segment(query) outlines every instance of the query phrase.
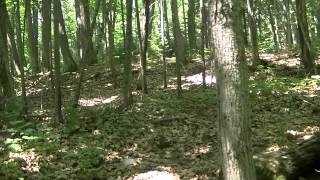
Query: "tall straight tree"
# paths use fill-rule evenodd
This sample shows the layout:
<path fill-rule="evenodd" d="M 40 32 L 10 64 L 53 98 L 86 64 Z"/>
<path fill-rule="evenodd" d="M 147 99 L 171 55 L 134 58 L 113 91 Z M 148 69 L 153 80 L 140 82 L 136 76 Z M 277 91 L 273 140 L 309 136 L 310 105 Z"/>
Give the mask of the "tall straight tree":
<path fill-rule="evenodd" d="M 165 26 L 167 26 L 167 24 L 165 24 L 165 19 L 164 6 L 165 0 L 160 0 L 160 24 L 161 42 L 162 52 L 163 70 L 163 85 L 166 90 L 167 86 L 167 69 L 166 52 L 165 35 Z"/>
<path fill-rule="evenodd" d="M 248 19 L 250 31 L 250 35 L 252 51 L 252 67 L 254 68 L 259 64 L 260 64 L 259 52 L 257 36 L 257 28 L 256 26 L 254 4 L 253 0 L 247 0 L 247 9 Z"/>
<path fill-rule="evenodd" d="M 286 38 L 287 48 L 291 49 L 293 44 L 292 31 L 292 24 L 290 12 L 290 0 L 283 0 L 284 6 L 285 23 L 286 29 Z"/>
<path fill-rule="evenodd" d="M 132 17 L 133 1 L 131 0 L 126 0 L 126 28 L 125 45 L 125 49 L 124 68 L 124 76 L 123 95 L 123 102 L 125 107 L 130 106 L 132 103 L 132 89 L 131 85 L 132 81 L 132 67 L 131 67 L 133 43 L 132 30 Z"/>
<path fill-rule="evenodd" d="M 8 49 L 7 32 L 8 34 L 7 27 L 7 23 L 5 23 L 4 24 L 0 26 L 0 98 L 1 96 L 0 103 L 0 110 L 2 110 L 5 106 L 6 102 L 4 100 L 6 99 L 14 96 L 14 91 L 13 86 L 11 80 L 10 73 L 8 69 L 8 64 L 9 58 L 8 53 Z M 0 16 L 4 22 L 6 22 L 6 11 L 7 13 L 6 5 L 5 1 L 1 1 L 0 4 Z"/>
<path fill-rule="evenodd" d="M 244 7 L 244 1 L 232 0 L 233 1 L 215 0 L 210 0 L 209 5 L 211 34 L 215 63 L 219 104 L 218 107 L 218 132 L 220 140 L 221 158 L 221 163 L 223 175 L 225 180 L 255 180 L 256 178 L 251 151 L 249 110 L 248 99 L 248 90 L 247 77 L 243 36 L 243 25 L 241 19 L 240 7 Z"/>
<path fill-rule="evenodd" d="M 97 63 L 96 52 L 95 54 L 93 43 L 92 41 L 92 37 L 91 33 L 93 30 L 91 27 L 90 19 L 89 2 L 88 0 L 77 0 L 76 3 L 77 8 L 79 9 L 79 13 L 77 19 L 77 25 L 79 29 L 80 35 L 80 44 L 82 55 L 82 57 L 87 57 L 85 63 L 89 65 Z"/>
<path fill-rule="evenodd" d="M 189 47 L 191 52 L 191 56 L 196 50 L 196 29 L 195 16 L 196 18 L 195 9 L 195 4 L 196 4 L 195 0 L 188 0 L 188 13 L 187 11 L 188 17 L 188 33 Z"/>
<path fill-rule="evenodd" d="M 42 26 L 42 60 L 43 68 L 44 72 L 45 72 L 49 71 L 50 67 L 51 59 L 51 0 L 43 0 L 42 3 L 42 17 L 43 21 Z"/>
<path fill-rule="evenodd" d="M 312 55 L 312 49 L 311 40 L 309 34 L 309 29 L 307 20 L 306 7 L 305 0 L 296 0 L 296 12 L 298 28 L 299 38 L 300 50 L 300 54 L 302 62 L 305 68 L 308 73 L 314 73 L 314 58 Z"/>
<path fill-rule="evenodd" d="M 66 30 L 65 25 L 63 14 L 62 12 L 61 1 L 58 1 L 56 5 L 57 5 L 56 14 L 57 12 L 56 17 L 59 24 L 59 32 L 58 30 L 60 40 L 59 42 L 61 46 L 61 50 L 65 67 L 64 66 L 64 71 L 68 72 L 72 72 L 77 70 L 77 66 L 72 56 L 72 54 L 69 47 L 67 34 Z"/>
<path fill-rule="evenodd" d="M 58 12 L 60 8 L 59 5 L 62 2 L 54 0 L 53 3 L 54 26 L 54 78 L 55 98 L 55 114 L 58 121 L 59 122 L 63 122 L 62 110 L 61 89 L 61 83 L 60 64 L 60 41 L 62 37 L 61 37 L 59 32 L 60 28 L 59 16 L 59 12 Z"/>
<path fill-rule="evenodd" d="M 180 27 L 178 11 L 177 0 L 171 0 L 172 19 L 173 29 L 174 41 L 176 60 L 176 67 L 177 87 L 177 91 L 178 97 L 181 97 L 182 95 L 182 91 L 181 72 L 181 68 L 182 62 L 184 62 L 185 61 L 184 46 L 183 40 Z"/>
<path fill-rule="evenodd" d="M 201 45 L 200 52 L 203 65 L 202 74 L 202 86 L 205 87 L 206 87 L 206 69 L 205 52 L 205 43 L 206 25 L 206 20 L 205 9 L 205 5 L 204 0 L 200 0 L 200 10 L 201 28 Z"/>
<path fill-rule="evenodd" d="M 273 37 L 274 46 L 276 53 L 279 49 L 279 42 L 278 31 L 277 20 L 274 15 L 272 11 L 272 9 L 271 5 L 272 3 L 268 5 L 267 9 L 270 23 L 272 31 Z"/>
<path fill-rule="evenodd" d="M 37 42 L 38 44 L 35 34 L 34 24 L 33 22 L 32 13 L 31 8 L 32 10 L 31 4 L 31 0 L 25 0 L 25 9 L 26 25 L 26 29 L 28 33 L 28 46 L 30 54 L 31 64 L 32 71 L 34 74 L 40 72 L 39 60 L 38 59 Z"/>

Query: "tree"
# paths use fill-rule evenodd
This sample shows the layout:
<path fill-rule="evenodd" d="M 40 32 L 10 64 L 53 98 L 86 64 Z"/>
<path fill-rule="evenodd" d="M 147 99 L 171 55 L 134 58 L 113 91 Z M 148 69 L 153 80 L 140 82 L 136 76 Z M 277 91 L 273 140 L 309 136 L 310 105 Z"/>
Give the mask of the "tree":
<path fill-rule="evenodd" d="M 191 56 L 196 50 L 196 30 L 195 15 L 196 17 L 195 10 L 195 4 L 196 4 L 195 0 L 188 0 L 188 6 L 189 8 L 187 13 L 188 15 L 188 33 L 189 47 L 191 52 Z"/>
<path fill-rule="evenodd" d="M 300 52 L 301 60 L 308 74 L 309 73 L 314 73 L 314 60 L 312 54 L 312 49 L 311 42 L 309 34 L 309 29 L 307 20 L 305 0 L 296 0 L 296 14 L 297 18 L 298 30 L 300 49 Z"/>
<path fill-rule="evenodd" d="M 133 43 L 132 44 L 133 39 L 132 34 L 132 0 L 126 0 L 126 28 L 125 45 L 125 49 L 124 68 L 124 77 L 123 96 L 123 102 L 125 107 L 130 106 L 132 103 L 132 90 L 131 86 L 132 78 L 132 67 L 131 67 Z"/>
<path fill-rule="evenodd" d="M 168 26 L 168 24 L 165 24 L 165 13 L 164 6 L 165 0 L 160 0 L 160 27 L 162 51 L 163 70 L 163 85 L 166 90 L 167 86 L 167 68 L 166 53 L 165 36 L 165 26 Z"/>
<path fill-rule="evenodd" d="M 182 86 L 181 77 L 181 63 L 185 61 L 184 46 L 183 40 L 180 28 L 179 17 L 178 13 L 177 0 L 171 0 L 172 19 L 173 29 L 174 41 L 176 60 L 176 67 L 177 87 L 177 91 L 178 97 L 181 97 L 182 95 L 182 89 L 181 84 Z"/>
<path fill-rule="evenodd" d="M 293 44 L 292 31 L 292 23 L 290 13 L 290 5 L 289 0 L 283 0 L 284 6 L 285 21 L 286 29 L 286 40 L 287 46 L 290 50 L 291 49 Z"/>
<path fill-rule="evenodd" d="M 221 163 L 223 175 L 225 180 L 255 180 L 256 178 L 251 151 L 250 132 L 249 106 L 247 97 L 248 91 L 247 77 L 244 46 L 242 25 L 240 8 L 243 7 L 243 1 L 234 1 L 210 0 L 209 5 L 211 33 L 215 63 L 217 82 L 217 86 L 219 102 L 218 109 L 218 132 L 220 140 L 221 158 Z"/>
<path fill-rule="evenodd" d="M 43 20 L 42 27 L 42 60 L 44 72 L 45 72 L 49 71 L 50 67 L 51 59 L 51 0 L 43 0 L 42 3 L 42 16 Z"/>
<path fill-rule="evenodd" d="M 38 44 L 36 37 L 36 29 L 34 29 L 34 25 L 32 16 L 31 7 L 31 0 L 25 0 L 25 7 L 26 25 L 26 29 L 28 32 L 28 46 L 30 54 L 31 64 L 32 71 L 34 74 L 40 72 L 39 60 L 38 59 L 37 42 Z"/>
<path fill-rule="evenodd" d="M 8 69 L 8 61 L 9 59 L 8 54 L 8 50 L 7 33 L 7 25 L 6 23 L 0 26 L 0 97 L 3 96 L 0 101 L 0 110 L 3 110 L 6 104 L 5 99 L 10 98 L 15 96 L 14 91 L 14 89 L 11 80 L 10 73 Z M 6 10 L 6 5 L 5 1 L 1 1 L 0 4 L 0 17 L 2 18 L 6 18 L 7 8 Z M 6 21 L 6 19 L 3 20 Z"/>
<path fill-rule="evenodd" d="M 204 0 L 200 0 L 200 10 L 201 28 L 201 45 L 200 52 L 203 65 L 202 76 L 202 83 L 203 87 L 206 87 L 206 69 L 205 52 L 205 43 L 206 25 L 206 20 L 205 9 L 205 5 Z"/>
<path fill-rule="evenodd" d="M 63 122 L 62 109 L 61 90 L 61 82 L 60 63 L 60 41 L 62 37 L 61 38 L 60 33 L 59 31 L 61 26 L 60 25 L 61 22 L 59 20 L 59 8 L 61 11 L 60 2 L 61 1 L 53 1 L 53 5 L 54 23 L 54 76 L 55 104 L 55 114 L 58 121 L 59 122 Z"/>
<path fill-rule="evenodd" d="M 252 52 L 252 67 L 254 68 L 258 65 L 260 60 L 259 55 L 258 43 L 257 38 L 257 31 L 255 17 L 254 8 L 254 4 L 253 0 L 247 0 L 247 9 L 248 19 L 250 31 L 251 42 Z"/>

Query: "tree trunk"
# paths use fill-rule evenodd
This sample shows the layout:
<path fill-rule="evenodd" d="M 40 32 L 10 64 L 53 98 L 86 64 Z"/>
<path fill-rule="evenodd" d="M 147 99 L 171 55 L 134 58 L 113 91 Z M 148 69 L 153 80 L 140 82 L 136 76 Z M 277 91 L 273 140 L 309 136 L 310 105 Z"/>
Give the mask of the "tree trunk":
<path fill-rule="evenodd" d="M 291 24 L 292 24 L 291 20 L 290 11 L 290 5 L 289 0 L 283 0 L 285 12 L 285 17 L 286 33 L 286 38 L 287 48 L 290 49 L 292 48 L 293 42 L 292 33 L 292 29 Z"/>
<path fill-rule="evenodd" d="M 86 64 L 91 65 L 97 63 L 96 53 L 95 53 L 93 44 L 92 39 L 92 34 L 93 28 L 91 28 L 90 18 L 89 9 L 89 4 L 88 0 L 79 0 L 79 18 L 80 18 L 77 23 L 80 30 L 81 49 L 82 53 L 83 53 L 81 58 L 86 57 L 89 59 L 85 59 Z M 88 55 L 87 55 L 84 53 L 88 53 Z"/>
<path fill-rule="evenodd" d="M 218 129 L 221 146 L 221 161 L 223 175 L 225 180 L 256 180 L 255 170 L 253 163 L 251 150 L 249 109 L 248 100 L 248 81 L 243 38 L 243 25 L 241 19 L 241 7 L 244 7 L 243 1 L 210 0 L 209 7 L 211 13 L 210 18 L 211 33 L 215 63 L 217 82 L 219 104 L 218 113 Z"/>
<path fill-rule="evenodd" d="M 252 67 L 255 68 L 256 68 L 256 66 L 260 64 L 259 52 L 257 37 L 257 31 L 255 18 L 254 9 L 254 4 L 253 0 L 247 0 L 247 9 L 248 19 L 250 31 L 251 42 L 252 50 Z"/>
<path fill-rule="evenodd" d="M 185 61 L 185 55 L 183 49 L 184 49 L 183 45 L 184 47 L 183 39 L 181 33 L 179 19 L 177 3 L 177 0 L 171 0 L 172 19 L 173 28 L 175 52 L 176 58 L 176 67 L 177 85 L 177 93 L 178 97 L 181 97 L 182 95 L 182 91 L 181 72 L 181 63 Z"/>
<path fill-rule="evenodd" d="M 244 44 L 246 48 L 249 44 L 248 37 L 249 32 L 248 34 L 248 32 L 246 18 L 247 20 L 246 16 L 246 12 L 245 9 L 242 9 L 241 11 L 243 24 L 244 28 L 243 27 L 244 33 L 244 37 L 243 35 L 244 40 Z"/>
<path fill-rule="evenodd" d="M 121 15 L 122 29 L 123 38 L 127 37 L 126 36 L 125 25 L 125 18 L 124 7 L 123 0 L 120 0 Z M 125 46 L 125 39 L 124 41 L 124 48 Z"/>
<path fill-rule="evenodd" d="M 188 2 L 189 8 L 187 13 L 188 15 L 188 34 L 189 46 L 191 53 L 191 55 L 196 52 L 196 33 L 196 26 L 195 19 L 196 15 L 195 12 L 195 0 L 188 0 Z"/>
<path fill-rule="evenodd" d="M 35 46 L 35 58 L 37 62 L 38 63 L 36 63 L 38 67 L 37 70 L 38 68 L 40 73 L 41 71 L 41 66 L 40 66 L 41 64 L 39 58 L 39 50 L 38 35 L 39 37 L 38 27 L 39 23 L 38 22 L 38 0 L 33 0 L 32 10 L 33 20 L 33 24 L 32 22 L 33 27 L 34 31 L 33 29 L 34 35 L 34 42 L 36 43 Z"/>
<path fill-rule="evenodd" d="M 131 65 L 132 57 L 132 48 L 133 50 L 132 43 L 133 39 L 132 38 L 132 0 L 126 0 L 126 13 L 127 11 L 126 18 L 126 28 L 125 45 L 125 49 L 124 68 L 124 77 L 123 96 L 124 106 L 127 107 L 131 105 L 132 103 L 132 89 L 131 85 L 132 81 L 132 69 Z"/>
<path fill-rule="evenodd" d="M 271 25 L 273 37 L 274 46 L 276 53 L 279 49 L 279 41 L 277 32 L 278 30 L 277 31 L 277 26 L 276 19 L 274 17 L 271 9 L 271 5 L 268 5 L 268 9 L 269 19 Z"/>
<path fill-rule="evenodd" d="M 312 50 L 311 41 L 309 35 L 309 31 L 306 12 L 306 7 L 305 0 L 296 0 L 296 11 L 298 28 L 299 40 L 301 55 L 300 53 L 301 59 L 301 60 L 307 72 L 313 74 L 315 69 L 314 68 L 314 58 L 312 55 Z"/>
<path fill-rule="evenodd" d="M 0 26 L 0 93 L 3 97 L 0 101 L 0 110 L 2 110 L 5 108 L 6 102 L 5 100 L 8 98 L 13 97 L 15 96 L 13 87 L 10 76 L 10 73 L 8 69 L 8 63 L 9 59 L 8 54 L 8 44 L 6 36 L 7 36 L 7 25 L 6 23 Z M 7 10 L 5 1 L 1 1 L 0 4 L 0 17 L 1 17 L 5 18 Z M 5 23 L 6 19 L 4 19 Z"/>
<path fill-rule="evenodd" d="M 160 0 L 160 28 L 161 40 L 162 52 L 163 70 L 163 85 L 165 90 L 167 87 L 167 70 L 166 53 L 165 36 L 165 26 L 168 26 L 168 24 L 165 24 L 164 5 L 164 1 L 166 0 Z"/>
<path fill-rule="evenodd" d="M 56 1 L 54 0 L 53 3 L 54 25 L 54 75 L 55 95 L 55 114 L 58 121 L 58 122 L 62 123 L 63 121 L 62 111 L 61 88 L 60 60 L 60 41 L 62 38 L 59 31 L 60 26 L 59 13 L 59 8 L 61 11 L 60 1 Z"/>
<path fill-rule="evenodd" d="M 35 32 L 31 10 L 31 0 L 25 0 L 25 7 L 26 25 L 26 29 L 28 32 L 28 46 L 30 54 L 31 64 L 31 66 L 33 74 L 39 73 L 40 71 L 39 62 L 37 58 L 37 39 L 35 39 Z"/>
<path fill-rule="evenodd" d="M 110 0 L 108 8 L 109 7 L 111 7 L 111 10 L 108 11 L 108 14 L 106 14 L 107 19 L 108 33 L 108 41 L 109 45 L 108 50 L 108 55 L 110 63 L 111 73 L 113 85 L 113 86 L 115 90 L 118 86 L 118 85 L 116 77 L 116 65 L 114 59 L 114 51 L 115 47 L 114 38 L 114 33 L 116 17 L 116 6 L 112 4 L 115 2 L 111 1 Z"/>
<path fill-rule="evenodd" d="M 42 27 L 42 56 L 43 70 L 44 72 L 48 72 L 50 68 L 49 69 L 51 62 L 51 0 L 43 0 L 42 3 L 42 16 L 43 20 Z"/>
<path fill-rule="evenodd" d="M 163 0 L 164 10 L 164 21 L 165 21 L 164 23 L 166 24 L 165 29 L 165 35 L 167 40 L 168 48 L 169 49 L 173 49 L 173 47 L 170 36 L 170 27 L 169 25 L 171 24 L 169 24 L 167 8 L 167 1 L 165 0 Z"/>
<path fill-rule="evenodd" d="M 205 50 L 205 40 L 206 28 L 206 24 L 205 7 L 204 0 L 200 0 L 200 10 L 201 28 L 201 47 L 200 52 L 203 65 L 202 74 L 202 86 L 205 87 L 206 87 L 206 68 L 205 53 L 204 48 Z"/>

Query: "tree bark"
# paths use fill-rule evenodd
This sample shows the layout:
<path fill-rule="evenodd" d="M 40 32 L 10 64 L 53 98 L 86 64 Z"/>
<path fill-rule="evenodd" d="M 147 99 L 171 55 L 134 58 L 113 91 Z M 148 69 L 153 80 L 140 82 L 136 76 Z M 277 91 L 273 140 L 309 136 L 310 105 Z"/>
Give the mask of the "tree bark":
<path fill-rule="evenodd" d="M 164 6 L 165 0 L 160 0 L 160 28 L 161 40 L 162 52 L 163 70 L 163 85 L 165 90 L 167 87 L 167 67 L 166 54 L 165 35 L 165 26 L 168 26 L 168 24 L 165 24 L 165 19 Z"/>
<path fill-rule="evenodd" d="M 42 26 L 42 47 L 43 45 L 42 52 L 42 58 L 43 70 L 44 72 L 48 72 L 50 68 L 51 60 L 51 0 L 43 0 L 42 3 L 42 17 L 43 21 Z"/>
<path fill-rule="evenodd" d="M 205 43 L 206 25 L 205 7 L 205 5 L 204 0 L 200 0 L 200 10 L 201 28 L 201 47 L 200 52 L 203 66 L 202 73 L 202 86 L 205 87 L 206 87 L 206 69 L 205 52 Z"/>
<path fill-rule="evenodd" d="M 191 55 L 196 52 L 197 47 L 196 46 L 196 29 L 195 16 L 196 18 L 195 9 L 195 4 L 196 4 L 195 0 L 188 0 L 188 5 L 189 8 L 187 13 L 188 15 L 188 34 L 189 46 L 191 53 Z"/>
<path fill-rule="evenodd" d="M 60 23 L 61 23 L 59 19 L 59 8 L 61 11 L 60 1 L 56 1 L 54 0 L 53 2 L 54 26 L 54 74 L 55 102 L 55 113 L 58 122 L 62 123 L 63 121 L 62 111 L 61 88 L 61 83 L 60 64 L 60 49 L 62 46 L 60 48 L 60 41 L 62 38 L 59 31 L 61 26 Z"/>
<path fill-rule="evenodd" d="M 277 25 L 276 20 L 273 15 L 271 8 L 271 4 L 270 6 L 269 4 L 267 8 L 269 16 L 269 20 L 271 25 L 273 37 L 274 46 L 276 53 L 279 49 L 279 40 L 277 30 L 278 32 L 277 27 Z"/>
<path fill-rule="evenodd" d="M 309 35 L 309 29 L 307 20 L 305 0 L 296 0 L 296 11 L 298 28 L 300 51 L 301 60 L 307 72 L 313 74 L 315 70 L 314 68 L 315 64 L 314 63 L 314 58 L 312 55 L 312 50 L 311 41 Z"/>
<path fill-rule="evenodd" d="M 26 29 L 28 32 L 28 46 L 30 54 L 31 64 L 31 66 L 33 74 L 39 73 L 40 71 L 39 60 L 38 62 L 37 55 L 38 51 L 37 50 L 37 39 L 35 39 L 35 30 L 34 28 L 32 14 L 31 9 L 31 1 L 29 0 L 25 0 L 25 7 L 26 25 Z"/>
<path fill-rule="evenodd" d="M 256 66 L 260 64 L 259 52 L 257 36 L 257 30 L 255 18 L 254 9 L 254 4 L 253 0 L 247 0 L 247 9 L 248 19 L 250 31 L 251 42 L 252 50 L 252 67 L 255 68 L 256 68 Z"/>
<path fill-rule="evenodd" d="M 293 44 L 292 29 L 291 24 L 292 24 L 291 20 L 290 9 L 290 5 L 289 0 L 283 0 L 285 12 L 285 17 L 286 33 L 286 38 L 287 48 L 290 49 L 291 49 Z"/>
<path fill-rule="evenodd" d="M 176 58 L 176 67 L 177 85 L 177 93 L 178 97 L 181 97 L 182 95 L 182 91 L 181 72 L 181 63 L 185 61 L 185 57 L 184 50 L 183 52 L 184 46 L 183 39 L 181 33 L 179 19 L 177 3 L 177 0 L 171 0 L 172 19 L 173 28 L 175 52 Z"/>
<path fill-rule="evenodd" d="M 133 50 L 132 43 L 133 39 L 132 34 L 132 0 L 126 0 L 126 13 L 127 11 L 126 18 L 126 28 L 125 45 L 125 49 L 124 68 L 124 79 L 123 94 L 123 98 L 124 106 L 127 107 L 131 105 L 132 103 L 132 89 L 131 85 L 132 81 L 132 69 L 131 65 L 132 57 L 132 48 Z"/>
<path fill-rule="evenodd" d="M 221 158 L 221 163 L 223 175 L 225 180 L 255 180 L 256 178 L 252 157 L 250 136 L 251 136 L 248 99 L 248 81 L 243 38 L 243 25 L 241 19 L 241 7 L 244 7 L 243 1 L 209 0 L 211 34 L 215 63 L 217 82 L 219 104 L 218 109 L 218 132 L 220 140 Z"/>

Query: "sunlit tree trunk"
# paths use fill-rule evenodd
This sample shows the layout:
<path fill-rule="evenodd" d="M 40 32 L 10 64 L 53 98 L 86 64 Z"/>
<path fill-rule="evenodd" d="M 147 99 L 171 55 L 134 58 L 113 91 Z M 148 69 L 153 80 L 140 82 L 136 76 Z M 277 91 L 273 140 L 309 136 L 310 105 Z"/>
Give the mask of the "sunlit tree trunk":
<path fill-rule="evenodd" d="M 5 23 L 0 26 L 0 95 L 3 96 L 0 100 L 0 110 L 4 110 L 6 102 L 5 100 L 11 97 L 15 97 L 13 85 L 11 81 L 11 76 L 8 67 L 9 58 L 8 55 L 8 42 L 6 36 L 7 38 L 7 23 Z M 5 1 L 1 1 L 0 4 L 0 17 L 5 18 L 7 10 Z M 5 22 L 6 22 L 6 19 L 1 19 Z"/>
<path fill-rule="evenodd" d="M 273 37 L 274 46 L 276 53 L 279 49 L 279 43 L 278 32 L 277 28 L 279 27 L 277 27 L 276 18 L 275 18 L 271 9 L 271 5 L 268 5 L 267 9 L 268 11 L 269 19 L 272 31 Z"/>
<path fill-rule="evenodd" d="M 292 29 L 291 24 L 292 24 L 291 20 L 290 9 L 290 5 L 289 0 L 283 0 L 284 6 L 285 13 L 284 11 L 285 17 L 286 33 L 286 38 L 287 48 L 291 49 L 293 44 L 292 31 Z"/>
<path fill-rule="evenodd" d="M 133 50 L 132 44 L 133 46 L 132 40 L 133 42 L 132 33 L 132 0 L 126 0 L 126 28 L 125 45 L 125 49 L 124 68 L 124 79 L 123 94 L 123 98 L 124 106 L 126 107 L 131 105 L 132 103 L 132 89 L 131 85 L 132 83 L 132 69 L 131 65 L 132 57 L 132 48 Z"/>
<path fill-rule="evenodd" d="M 42 61 L 44 73 L 45 72 L 49 71 L 49 69 L 51 61 L 51 0 L 43 0 L 42 3 L 42 17 L 43 21 L 42 26 Z"/>
<path fill-rule="evenodd" d="M 181 63 L 185 61 L 185 55 L 183 49 L 184 49 L 184 45 L 182 36 L 180 28 L 179 18 L 178 11 L 177 0 L 171 0 L 172 19 L 173 28 L 175 52 L 176 58 L 176 68 L 177 86 L 177 91 L 178 97 L 181 97 L 182 95 L 182 91 L 181 72 Z"/>
<path fill-rule="evenodd" d="M 314 58 L 312 54 L 312 47 L 310 38 L 309 33 L 309 29 L 307 20 L 306 7 L 305 0 L 296 0 L 296 10 L 298 29 L 299 37 L 299 41 L 301 54 L 300 54 L 302 62 L 307 72 L 313 74 L 315 69 L 314 68 Z"/>
<path fill-rule="evenodd" d="M 28 33 L 28 46 L 30 54 L 31 64 L 32 71 L 34 74 L 40 72 L 40 68 L 38 59 L 37 43 L 37 39 L 35 39 L 35 31 L 33 22 L 32 13 L 31 0 L 25 0 L 25 7 L 26 25 L 26 29 Z"/>
<path fill-rule="evenodd" d="M 206 28 L 206 24 L 205 7 L 204 0 L 200 0 L 200 10 L 201 28 L 201 45 L 200 52 L 203 66 L 202 75 L 202 86 L 205 87 L 206 87 L 206 69 L 205 52 L 205 40 Z"/>
<path fill-rule="evenodd" d="M 166 25 L 165 28 L 165 34 L 167 41 L 168 45 L 168 49 L 173 49 L 173 46 L 171 40 L 170 34 L 170 30 L 168 17 L 168 13 L 167 0 L 163 0 L 164 10 L 164 20 Z"/>
<path fill-rule="evenodd" d="M 164 1 L 166 0 L 160 0 L 160 26 L 161 40 L 162 52 L 163 70 L 163 85 L 166 90 L 167 86 L 167 69 L 166 52 L 165 35 L 165 26 L 169 26 L 166 24 L 165 25 L 164 5 Z"/>
<path fill-rule="evenodd" d="M 63 121 L 62 110 L 61 83 L 60 64 L 60 41 L 62 38 L 60 35 L 59 31 L 60 27 L 59 15 L 59 8 L 61 11 L 60 2 L 55 0 L 53 2 L 54 27 L 54 74 L 54 78 L 55 98 L 55 114 L 57 121 L 62 123 Z"/>
<path fill-rule="evenodd" d="M 260 64 L 259 52 L 257 36 L 257 30 L 255 18 L 254 7 L 253 0 L 247 0 L 247 8 L 248 20 L 249 24 L 251 41 L 252 53 L 252 67 L 254 68 L 259 64 Z"/>
<path fill-rule="evenodd" d="M 196 50 L 196 29 L 195 16 L 196 18 L 195 9 L 195 4 L 196 4 L 195 0 L 188 0 L 188 13 L 187 11 L 188 17 L 188 33 L 189 47 L 191 52 L 191 56 Z"/>
<path fill-rule="evenodd" d="M 243 37 L 243 25 L 240 19 L 241 15 L 240 8 L 244 6 L 243 1 L 210 0 L 209 6 L 211 33 L 215 64 L 217 81 L 218 98 L 219 102 L 218 109 L 218 132 L 220 140 L 221 158 L 221 163 L 224 180 L 255 180 L 256 178 L 251 151 L 250 132 L 251 134 L 250 126 L 248 97 L 247 70 L 245 59 L 245 55 Z"/>
<path fill-rule="evenodd" d="M 126 29 L 125 22 L 125 18 L 124 7 L 123 0 L 120 0 L 120 4 L 121 14 L 122 30 L 122 32 L 123 38 L 127 37 L 125 36 L 126 34 L 125 27 Z M 125 46 L 125 39 L 124 41 L 124 48 Z"/>

